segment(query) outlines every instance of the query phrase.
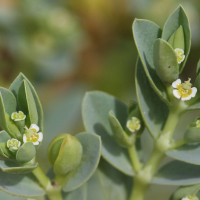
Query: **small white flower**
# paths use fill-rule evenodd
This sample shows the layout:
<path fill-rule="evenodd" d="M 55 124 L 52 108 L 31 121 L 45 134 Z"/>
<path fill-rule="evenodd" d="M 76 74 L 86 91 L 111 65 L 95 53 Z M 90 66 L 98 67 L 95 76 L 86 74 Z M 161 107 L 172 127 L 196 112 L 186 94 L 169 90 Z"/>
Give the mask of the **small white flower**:
<path fill-rule="evenodd" d="M 184 197 L 180 200 L 199 200 L 198 197 L 194 196 L 187 196 L 185 197 Z"/>
<path fill-rule="evenodd" d="M 185 81 L 185 82 L 181 84 L 181 80 L 179 79 L 178 79 L 172 83 L 172 87 L 176 89 L 173 90 L 173 95 L 177 98 L 182 100 L 183 101 L 190 100 L 193 96 L 194 98 L 197 92 L 197 88 L 196 87 L 192 87 L 191 89 L 192 84 L 190 82 L 191 79 L 189 77 L 188 81 Z"/>
<path fill-rule="evenodd" d="M 13 112 L 11 115 L 11 119 L 15 121 L 20 121 L 25 120 L 26 116 L 22 111 L 18 111 L 20 112 Z"/>
<path fill-rule="evenodd" d="M 28 129 L 26 126 L 25 129 L 26 129 L 24 134 L 23 137 L 23 142 L 25 143 L 29 141 L 30 141 L 35 145 L 39 145 L 39 141 L 40 143 L 43 139 L 43 134 L 44 133 L 40 132 L 38 134 L 39 128 L 36 124 L 31 124 L 30 128 Z"/>
<path fill-rule="evenodd" d="M 15 151 L 20 147 L 21 143 L 21 142 L 16 139 L 12 138 L 13 139 L 9 139 L 7 142 L 7 147 L 8 147 L 10 151 Z"/>
<path fill-rule="evenodd" d="M 184 61 L 185 57 L 184 52 L 182 49 L 178 48 L 177 48 L 173 51 L 175 51 L 177 58 L 178 64 L 179 64 Z"/>
<path fill-rule="evenodd" d="M 134 132 L 140 129 L 141 125 L 140 120 L 138 118 L 134 117 L 132 117 L 131 120 L 128 120 L 126 125 L 127 127 L 130 131 L 131 132 L 133 133 Z"/>
<path fill-rule="evenodd" d="M 196 123 L 196 127 L 200 127 L 200 120 L 197 120 Z"/>

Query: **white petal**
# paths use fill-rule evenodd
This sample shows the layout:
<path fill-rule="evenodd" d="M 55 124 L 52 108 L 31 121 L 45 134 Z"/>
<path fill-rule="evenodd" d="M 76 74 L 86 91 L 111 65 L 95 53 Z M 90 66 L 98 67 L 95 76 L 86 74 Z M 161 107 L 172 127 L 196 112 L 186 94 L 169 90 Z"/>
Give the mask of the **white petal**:
<path fill-rule="evenodd" d="M 189 198 L 187 197 L 185 197 L 180 200 L 189 200 Z"/>
<path fill-rule="evenodd" d="M 172 83 L 172 87 L 177 88 L 177 85 L 181 83 L 181 79 L 178 79 Z"/>
<path fill-rule="evenodd" d="M 17 150 L 19 148 L 16 147 L 12 147 L 13 150 Z"/>
<path fill-rule="evenodd" d="M 190 96 L 183 98 L 182 96 L 181 100 L 183 101 L 190 100 L 191 99 L 191 95 L 188 95 Z"/>
<path fill-rule="evenodd" d="M 43 139 L 43 133 L 41 132 L 38 133 L 39 137 L 38 140 L 40 143 Z"/>
<path fill-rule="evenodd" d="M 138 128 L 135 130 L 139 130 L 141 128 L 141 124 L 139 124 Z"/>
<path fill-rule="evenodd" d="M 26 143 L 27 142 L 27 138 L 25 134 L 23 136 L 23 142 Z"/>
<path fill-rule="evenodd" d="M 173 94 L 176 98 L 180 99 L 181 97 L 179 94 L 178 90 L 173 90 Z"/>
<path fill-rule="evenodd" d="M 35 145 L 39 145 L 39 142 L 37 141 L 32 143 Z"/>
<path fill-rule="evenodd" d="M 192 93 L 190 95 L 191 97 L 195 97 L 197 92 L 197 88 L 195 87 L 190 88 L 192 89 Z"/>
<path fill-rule="evenodd" d="M 134 130 L 132 130 L 129 126 L 129 122 L 130 124 L 131 120 L 128 120 L 126 125 L 130 132 L 132 132 L 132 133 L 136 131 Z"/>
<path fill-rule="evenodd" d="M 31 124 L 30 129 L 35 129 L 37 133 L 39 131 L 39 127 L 35 124 Z"/>
<path fill-rule="evenodd" d="M 18 147 L 20 147 L 21 143 L 22 142 L 18 141 Z"/>
<path fill-rule="evenodd" d="M 183 49 L 177 48 L 173 51 L 178 52 L 180 51 L 183 55 L 184 53 Z"/>

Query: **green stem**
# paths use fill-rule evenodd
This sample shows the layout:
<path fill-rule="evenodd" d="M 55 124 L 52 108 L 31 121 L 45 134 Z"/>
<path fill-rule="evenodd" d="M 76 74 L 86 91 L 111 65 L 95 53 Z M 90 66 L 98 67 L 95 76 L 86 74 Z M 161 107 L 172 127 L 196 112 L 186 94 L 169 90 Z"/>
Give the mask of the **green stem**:
<path fill-rule="evenodd" d="M 185 144 L 186 144 L 186 142 L 184 138 L 180 140 L 175 142 L 171 143 L 171 145 L 170 149 L 174 149 L 179 147 Z"/>
<path fill-rule="evenodd" d="M 142 165 L 139 160 L 137 153 L 137 151 L 135 145 L 135 143 L 132 147 L 128 148 L 129 153 L 133 168 L 133 169 L 135 173 L 139 172 L 139 171 L 142 167 Z"/>
<path fill-rule="evenodd" d="M 152 154 L 150 158 L 146 164 L 142 169 L 137 166 L 139 165 L 135 163 L 135 158 L 137 163 L 137 158 L 133 157 L 132 160 L 133 167 L 134 169 L 136 165 L 137 172 L 134 179 L 134 186 L 131 193 L 129 200 L 143 200 L 148 189 L 151 181 L 160 163 L 165 156 L 165 152 L 171 147 L 171 140 L 172 136 L 184 108 L 183 103 L 179 101 L 172 107 L 170 107 L 168 117 L 167 119 L 164 127 L 158 138 L 157 138 L 155 142 L 155 146 Z M 130 149 L 129 151 L 129 152 L 131 156 Z"/>

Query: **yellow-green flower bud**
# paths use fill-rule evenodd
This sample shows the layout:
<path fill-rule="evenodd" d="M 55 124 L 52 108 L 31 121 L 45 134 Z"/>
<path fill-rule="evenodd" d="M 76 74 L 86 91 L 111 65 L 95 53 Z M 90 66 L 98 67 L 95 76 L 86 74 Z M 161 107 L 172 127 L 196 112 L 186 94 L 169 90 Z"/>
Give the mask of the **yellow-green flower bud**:
<path fill-rule="evenodd" d="M 54 138 L 54 139 L 49 146 L 48 151 L 48 157 L 49 161 L 53 168 L 56 175 L 63 176 L 67 175 L 69 172 L 77 168 L 81 161 L 82 157 L 82 153 L 83 151 L 82 146 L 78 139 L 74 137 L 69 134 L 63 134 Z"/>
<path fill-rule="evenodd" d="M 7 142 L 7 146 L 10 151 L 15 152 L 17 151 L 21 144 L 21 142 L 16 139 L 12 138 L 13 139 L 9 139 Z"/>

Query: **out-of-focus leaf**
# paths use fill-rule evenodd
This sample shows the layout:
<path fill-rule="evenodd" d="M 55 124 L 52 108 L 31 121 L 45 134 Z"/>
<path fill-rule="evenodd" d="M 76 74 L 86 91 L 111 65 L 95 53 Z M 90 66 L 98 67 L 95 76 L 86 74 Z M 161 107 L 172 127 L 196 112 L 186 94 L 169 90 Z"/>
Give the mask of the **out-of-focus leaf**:
<path fill-rule="evenodd" d="M 137 62 L 136 77 L 136 91 L 138 99 L 138 103 L 141 111 L 141 115 L 142 115 L 146 126 L 153 138 L 156 138 L 160 132 L 167 118 L 168 113 L 168 109 L 166 105 L 160 98 L 152 88 L 147 77 L 145 73 L 141 62 L 139 58 Z"/>
<path fill-rule="evenodd" d="M 155 177 L 155 178 L 150 182 L 154 184 L 167 185 L 179 185 L 183 186 L 186 185 L 199 184 L 200 182 L 200 175 L 199 170 L 200 172 L 200 166 L 198 165 L 194 165 L 183 162 L 177 161 L 172 161 L 163 166 L 158 172 Z"/>
<path fill-rule="evenodd" d="M 179 6 L 174 12 L 168 19 L 164 26 L 162 35 L 162 39 L 166 40 L 167 41 L 174 32 L 182 25 L 183 30 L 185 38 L 184 40 L 185 42 L 185 47 L 184 52 L 185 56 L 185 60 L 179 65 L 179 69 L 180 73 L 181 73 L 183 69 L 189 53 L 191 44 L 191 35 L 190 31 L 189 22 L 186 14 L 182 6 Z"/>
<path fill-rule="evenodd" d="M 129 196 L 131 191 L 133 182 L 131 177 L 129 177 L 125 175 L 119 171 L 114 168 L 104 160 L 102 159 L 99 166 L 98 170 L 97 170 L 102 188 L 104 192 L 103 191 L 106 200 L 123 200 L 128 199 Z"/>
<path fill-rule="evenodd" d="M 200 144 L 198 143 L 194 144 L 190 144 L 184 145 L 180 147 L 166 152 L 166 155 L 177 160 L 178 160 L 189 163 L 197 165 L 200 165 Z"/>
<path fill-rule="evenodd" d="M 99 136 L 89 133 L 84 132 L 84 133 L 77 134 L 75 137 L 81 142 L 83 149 L 82 161 L 81 162 L 79 166 L 73 171 L 69 174 L 69 177 L 66 186 L 62 190 L 66 192 L 71 191 L 77 188 L 87 181 L 92 175 L 96 169 L 98 165 L 101 153 L 101 141 Z"/>
<path fill-rule="evenodd" d="M 133 33 L 136 46 L 137 47 L 140 59 L 143 66 L 148 79 L 152 87 L 159 96 L 165 103 L 169 104 L 168 100 L 167 99 L 167 95 L 166 91 L 165 86 L 160 79 L 156 73 L 156 72 L 153 60 L 153 47 L 154 43 L 157 38 L 161 37 L 161 30 L 157 25 L 150 21 L 146 20 L 142 20 L 136 19 L 133 24 Z"/>
<path fill-rule="evenodd" d="M 83 100 L 82 114 L 85 127 L 88 132 L 95 133 L 101 136 L 102 142 L 102 154 L 105 159 L 112 165 L 119 170 L 128 175 L 132 176 L 133 172 L 129 156 L 127 150 L 119 146 L 116 142 L 113 137 L 112 131 L 109 123 L 108 116 L 109 111 L 112 110 L 115 112 L 116 117 L 119 121 L 122 127 L 126 127 L 127 111 L 127 107 L 124 103 L 112 96 L 102 92 L 94 91 L 96 92 L 87 92 Z"/>
<path fill-rule="evenodd" d="M 30 197 L 41 196 L 45 194 L 45 190 L 41 188 L 35 177 L 31 174 L 27 175 L 17 174 L 10 174 L 0 171 L 0 178 L 1 176 L 0 183 L 0 190 L 12 195 L 26 197 Z"/>

